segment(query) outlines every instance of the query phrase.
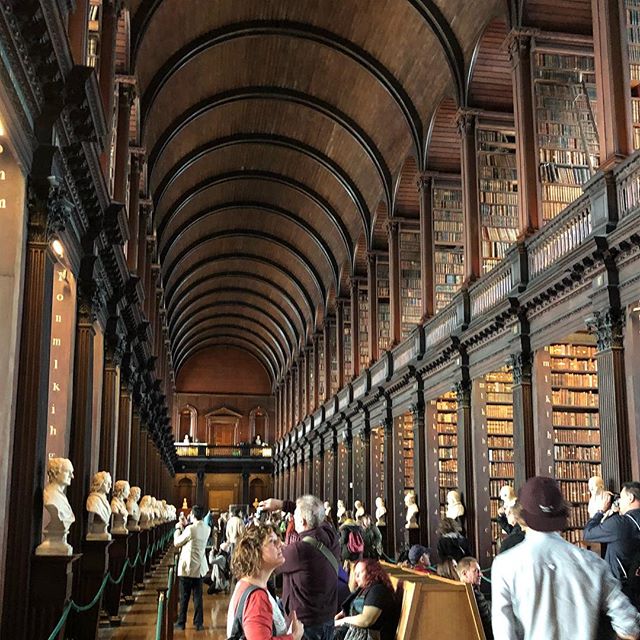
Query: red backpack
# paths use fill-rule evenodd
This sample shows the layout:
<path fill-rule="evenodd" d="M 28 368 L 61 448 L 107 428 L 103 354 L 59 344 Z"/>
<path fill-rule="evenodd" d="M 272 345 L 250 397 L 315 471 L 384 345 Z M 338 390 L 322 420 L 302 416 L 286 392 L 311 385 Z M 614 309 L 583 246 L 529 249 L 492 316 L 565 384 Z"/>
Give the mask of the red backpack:
<path fill-rule="evenodd" d="M 356 555 L 361 555 L 364 551 L 364 541 L 361 534 L 358 530 L 354 529 L 354 530 L 349 531 L 347 542 L 347 548 L 350 553 Z"/>

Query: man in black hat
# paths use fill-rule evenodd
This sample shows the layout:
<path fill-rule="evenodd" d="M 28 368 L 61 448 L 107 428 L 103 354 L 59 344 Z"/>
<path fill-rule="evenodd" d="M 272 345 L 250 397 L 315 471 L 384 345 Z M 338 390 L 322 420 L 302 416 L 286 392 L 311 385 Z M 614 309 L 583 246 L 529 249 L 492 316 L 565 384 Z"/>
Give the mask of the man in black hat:
<path fill-rule="evenodd" d="M 492 623 L 495 640 L 531 640 L 535 638 L 552 638 L 556 640 L 596 640 L 600 613 L 608 616 L 614 630 L 620 638 L 632 640 L 640 637 L 640 615 L 620 589 L 620 584 L 611 574 L 607 564 L 593 553 L 576 547 L 562 538 L 559 532 L 565 528 L 569 509 L 555 480 L 545 477 L 535 477 L 528 480 L 519 494 L 523 517 L 529 529 L 523 542 L 495 558 L 492 569 Z"/>

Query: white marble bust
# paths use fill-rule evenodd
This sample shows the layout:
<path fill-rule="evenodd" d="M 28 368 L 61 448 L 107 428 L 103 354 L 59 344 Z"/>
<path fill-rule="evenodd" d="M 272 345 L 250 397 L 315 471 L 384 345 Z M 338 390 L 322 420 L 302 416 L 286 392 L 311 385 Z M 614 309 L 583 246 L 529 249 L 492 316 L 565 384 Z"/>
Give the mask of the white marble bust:
<path fill-rule="evenodd" d="M 167 501 L 163 499 L 160 504 L 161 515 L 163 522 L 167 522 L 169 518 L 169 515 Z"/>
<path fill-rule="evenodd" d="M 323 507 L 324 505 L 325 513 L 326 517 L 330 518 L 331 516 L 331 512 L 332 508 L 330 503 L 328 501 L 324 501 Z"/>
<path fill-rule="evenodd" d="M 505 485 L 501 487 L 499 495 L 505 509 L 512 507 L 516 504 L 517 500 L 517 496 L 514 489 L 511 485 Z"/>
<path fill-rule="evenodd" d="M 604 479 L 599 476 L 592 476 L 588 482 L 588 488 L 590 495 L 590 497 L 587 508 L 589 517 L 592 518 L 599 510 L 603 508 L 603 500 L 605 493 Z"/>
<path fill-rule="evenodd" d="M 75 517 L 65 493 L 73 478 L 73 465 L 69 459 L 56 457 L 49 460 L 47 464 L 47 470 L 48 482 L 43 491 L 43 502 L 50 518 L 48 523 L 44 530 L 43 541 L 35 550 L 36 555 L 61 555 L 65 556 L 73 554 L 73 548 L 66 542 L 70 526 L 75 522 Z"/>
<path fill-rule="evenodd" d="M 465 510 L 461 500 L 461 496 L 459 492 L 455 490 L 447 492 L 447 498 L 446 517 L 450 518 L 455 520 L 464 516 Z"/>
<path fill-rule="evenodd" d="M 356 500 L 354 503 L 354 515 L 356 520 L 361 517 L 364 516 L 365 512 L 364 506 L 360 500 Z"/>
<path fill-rule="evenodd" d="M 114 485 L 113 496 L 111 502 L 111 510 L 113 515 L 111 533 L 121 535 L 129 533 L 126 527 L 128 516 L 126 501 L 130 493 L 130 486 L 127 480 L 117 480 Z"/>
<path fill-rule="evenodd" d="M 161 523 L 160 504 L 158 500 L 154 497 L 152 497 L 152 505 L 153 515 L 154 519 L 153 526 L 157 526 Z"/>
<path fill-rule="evenodd" d="M 344 515 L 346 511 L 346 508 L 343 500 L 338 499 L 337 504 L 336 517 L 337 517 L 339 521 Z"/>
<path fill-rule="evenodd" d="M 89 516 L 87 540 L 111 540 L 111 536 L 108 531 L 108 527 L 111 519 L 111 508 L 107 496 L 108 492 L 111 490 L 112 482 L 110 473 L 106 471 L 102 471 L 96 473 L 93 477 L 91 487 L 91 491 L 86 502 L 86 506 Z"/>
<path fill-rule="evenodd" d="M 387 511 L 383 497 L 378 496 L 375 501 L 376 507 L 375 513 L 377 526 L 386 526 L 386 517 Z"/>
<path fill-rule="evenodd" d="M 126 504 L 128 513 L 127 520 L 127 530 L 131 532 L 140 531 L 139 521 L 140 519 L 140 509 L 137 502 L 140 500 L 141 490 L 139 486 L 135 486 L 130 489 L 129 497 Z"/>
<path fill-rule="evenodd" d="M 141 530 L 149 530 L 152 526 L 153 513 L 152 510 L 151 499 L 152 499 L 150 495 L 145 495 L 141 500 L 139 505 L 140 513 L 139 524 Z"/>
<path fill-rule="evenodd" d="M 417 520 L 419 511 L 418 505 L 416 503 L 416 497 L 414 491 L 409 491 L 411 492 L 407 493 L 404 500 L 407 509 L 405 529 L 413 529 L 418 528 L 418 524 Z"/>

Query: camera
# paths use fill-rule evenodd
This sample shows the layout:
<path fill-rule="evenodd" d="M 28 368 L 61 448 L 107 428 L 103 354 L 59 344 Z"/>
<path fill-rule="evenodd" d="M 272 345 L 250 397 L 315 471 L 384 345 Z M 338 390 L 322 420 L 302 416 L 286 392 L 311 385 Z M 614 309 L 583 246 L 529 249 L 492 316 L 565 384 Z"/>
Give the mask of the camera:
<path fill-rule="evenodd" d="M 612 501 L 611 503 L 612 507 L 617 508 L 619 507 L 620 495 L 619 493 L 615 493 L 613 494 L 612 495 Z"/>

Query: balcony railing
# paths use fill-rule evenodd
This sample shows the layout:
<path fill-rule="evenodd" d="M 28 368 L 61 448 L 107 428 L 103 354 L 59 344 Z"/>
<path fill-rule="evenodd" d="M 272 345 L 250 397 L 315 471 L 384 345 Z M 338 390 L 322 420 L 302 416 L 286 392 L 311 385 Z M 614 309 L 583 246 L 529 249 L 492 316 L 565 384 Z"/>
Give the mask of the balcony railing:
<path fill-rule="evenodd" d="M 175 444 L 177 455 L 181 457 L 234 458 L 238 457 L 265 458 L 272 458 L 272 446 L 264 445 L 242 444 L 238 445 L 213 445 L 206 443 L 188 443 L 176 442 Z"/>

